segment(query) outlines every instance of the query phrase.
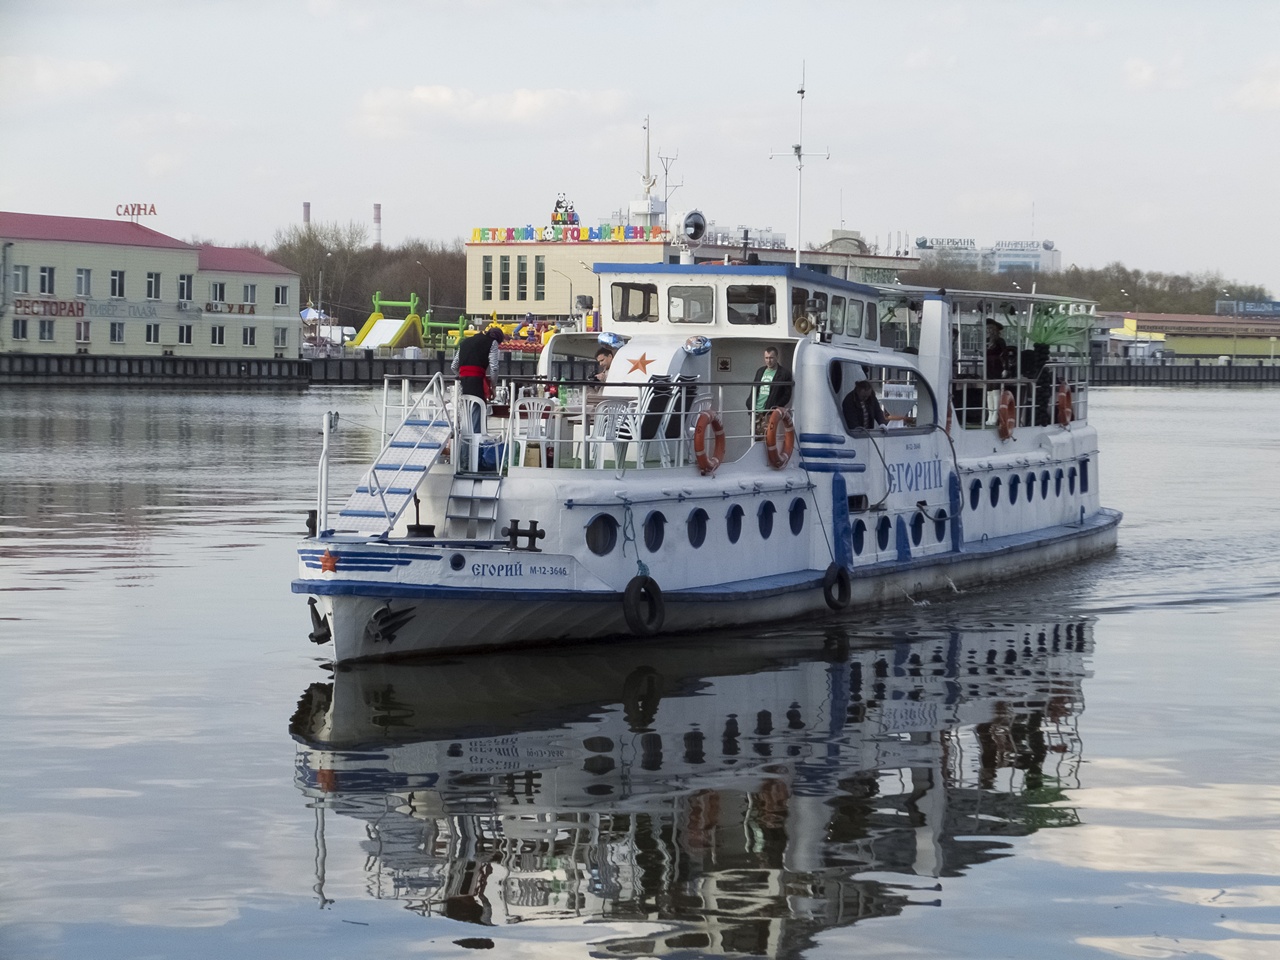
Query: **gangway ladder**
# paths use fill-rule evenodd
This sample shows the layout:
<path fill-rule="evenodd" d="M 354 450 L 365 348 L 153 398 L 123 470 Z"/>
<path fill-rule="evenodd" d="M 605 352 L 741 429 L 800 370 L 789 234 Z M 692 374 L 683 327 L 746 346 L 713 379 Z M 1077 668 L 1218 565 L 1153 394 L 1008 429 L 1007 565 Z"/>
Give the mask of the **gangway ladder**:
<path fill-rule="evenodd" d="M 450 536 L 456 536 L 468 539 L 495 539 L 497 535 L 497 515 L 501 477 L 496 475 L 456 474 L 452 483 L 446 507 L 446 519 Z"/>
<path fill-rule="evenodd" d="M 444 396 L 442 378 L 437 374 L 407 410 L 404 418 L 339 513 L 333 533 L 381 537 L 388 534 L 413 499 L 415 491 L 426 474 L 436 465 L 453 431 Z"/>

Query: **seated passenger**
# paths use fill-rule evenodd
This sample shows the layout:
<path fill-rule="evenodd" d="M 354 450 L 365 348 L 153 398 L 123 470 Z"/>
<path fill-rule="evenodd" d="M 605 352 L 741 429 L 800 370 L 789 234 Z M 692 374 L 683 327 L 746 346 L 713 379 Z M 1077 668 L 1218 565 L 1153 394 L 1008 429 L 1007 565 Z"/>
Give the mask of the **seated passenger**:
<path fill-rule="evenodd" d="M 864 429 L 869 430 L 876 426 L 886 426 L 889 419 L 885 414 L 881 407 L 870 382 L 866 380 L 858 380 L 854 387 L 845 397 L 842 404 L 842 412 L 847 428 L 851 430 Z"/>

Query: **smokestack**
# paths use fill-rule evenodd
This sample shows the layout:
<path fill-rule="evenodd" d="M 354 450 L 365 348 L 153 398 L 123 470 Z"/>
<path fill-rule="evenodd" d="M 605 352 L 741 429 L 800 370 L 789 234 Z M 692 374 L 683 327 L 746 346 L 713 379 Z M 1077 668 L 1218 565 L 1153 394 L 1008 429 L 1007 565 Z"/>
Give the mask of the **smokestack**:
<path fill-rule="evenodd" d="M 381 203 L 375 203 L 373 216 L 374 222 L 374 245 L 375 249 L 380 249 L 382 245 L 381 228 Z"/>
<path fill-rule="evenodd" d="M 310 202 L 303 201 L 303 222 L 304 226 L 310 224 Z"/>

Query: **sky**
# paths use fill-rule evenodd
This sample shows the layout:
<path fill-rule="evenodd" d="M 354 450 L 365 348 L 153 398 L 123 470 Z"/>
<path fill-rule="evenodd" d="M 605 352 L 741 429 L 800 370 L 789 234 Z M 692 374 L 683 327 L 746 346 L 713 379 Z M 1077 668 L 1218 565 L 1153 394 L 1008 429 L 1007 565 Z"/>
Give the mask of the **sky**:
<path fill-rule="evenodd" d="M 641 194 L 648 118 L 655 189 L 672 211 L 696 208 L 717 224 L 797 234 L 797 176 L 792 144 L 803 144 L 801 241 L 820 244 L 843 226 L 890 250 L 922 236 L 973 238 L 981 247 L 1002 240 L 1054 240 L 1064 266 L 1099 267 L 1115 261 L 1144 271 L 1221 273 L 1227 283 L 1260 284 L 1280 298 L 1280 262 L 1271 233 L 1280 217 L 1276 170 L 1280 141 L 1280 3 L 1245 0 L 996 0 L 666 2 L 662 0 L 416 0 L 0 0 L 0 210 L 111 219 L 124 202 L 156 205 L 145 225 L 180 239 L 271 245 L 278 231 L 300 222 L 306 200 L 314 222 L 361 223 L 373 239 L 373 204 L 382 205 L 382 242 L 466 240 L 475 226 L 545 226 L 559 193 L 572 201 L 583 223 L 600 223 Z"/>

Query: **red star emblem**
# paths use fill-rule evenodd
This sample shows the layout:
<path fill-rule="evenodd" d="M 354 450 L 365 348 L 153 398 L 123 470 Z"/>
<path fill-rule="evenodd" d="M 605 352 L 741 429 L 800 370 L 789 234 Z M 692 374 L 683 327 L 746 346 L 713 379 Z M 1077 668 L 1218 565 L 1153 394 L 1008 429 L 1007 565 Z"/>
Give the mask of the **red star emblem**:
<path fill-rule="evenodd" d="M 338 556 L 333 554 L 327 549 L 320 559 L 320 569 L 325 572 L 336 572 L 338 561 Z"/>
<path fill-rule="evenodd" d="M 638 371 L 647 374 L 647 366 L 656 361 L 647 357 L 647 353 L 643 353 L 640 357 L 629 361 L 631 365 L 629 373 Z"/>

